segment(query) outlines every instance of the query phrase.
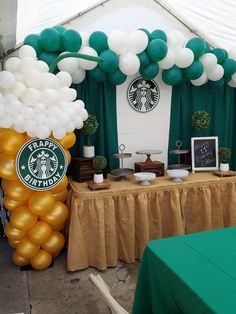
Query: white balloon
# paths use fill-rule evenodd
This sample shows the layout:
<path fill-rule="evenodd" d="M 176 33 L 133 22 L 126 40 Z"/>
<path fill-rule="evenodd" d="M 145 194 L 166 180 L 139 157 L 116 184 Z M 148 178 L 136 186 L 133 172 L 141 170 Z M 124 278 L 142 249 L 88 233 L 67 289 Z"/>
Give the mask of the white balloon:
<path fill-rule="evenodd" d="M 38 71 L 34 69 L 32 69 L 24 71 L 23 75 L 24 81 L 27 86 L 27 87 L 38 88 L 40 87 L 42 80 L 42 74 Z"/>
<path fill-rule="evenodd" d="M 44 103 L 45 105 L 49 107 L 52 106 L 60 101 L 61 97 L 61 95 L 58 91 L 51 89 L 47 88 L 47 89 L 42 90 L 40 97 L 40 102 Z"/>
<path fill-rule="evenodd" d="M 34 117 L 34 113 L 33 108 L 29 107 L 24 107 L 22 111 L 22 116 L 23 114 L 24 119 L 32 119 Z"/>
<path fill-rule="evenodd" d="M 212 71 L 207 72 L 208 79 L 214 81 L 220 80 L 223 76 L 224 74 L 224 70 L 222 66 L 218 64 L 211 70 Z"/>
<path fill-rule="evenodd" d="M 78 115 L 74 117 L 73 122 L 76 129 L 81 129 L 83 126 L 83 118 L 80 116 Z"/>
<path fill-rule="evenodd" d="M 4 115 L 6 116 L 1 116 L 0 119 L 0 126 L 3 128 L 11 128 L 13 124 L 13 120 L 11 116 L 9 115 Z"/>
<path fill-rule="evenodd" d="M 46 112 L 47 117 L 56 117 L 60 112 L 61 114 L 61 110 L 55 105 L 56 106 L 52 106 L 47 109 Z"/>
<path fill-rule="evenodd" d="M 93 61 L 91 61 L 84 59 L 80 58 L 79 61 L 79 65 L 82 69 L 86 70 L 90 70 L 94 69 L 97 65 L 97 62 Z M 82 47 L 79 51 L 79 53 L 84 54 L 95 57 L 98 57 L 96 50 L 90 47 Z"/>
<path fill-rule="evenodd" d="M 52 73 L 42 73 L 41 76 L 42 79 L 40 87 L 42 89 L 53 89 L 58 90 L 60 87 L 60 81 L 58 77 Z"/>
<path fill-rule="evenodd" d="M 132 75 L 136 74 L 139 70 L 140 66 L 140 61 L 138 57 L 133 53 L 129 52 L 125 52 L 125 53 L 120 55 L 119 60 L 119 68 L 121 71 L 122 72 L 127 75 Z"/>
<path fill-rule="evenodd" d="M 227 83 L 230 87 L 231 87 L 235 88 L 236 86 L 236 82 L 232 80 Z"/>
<path fill-rule="evenodd" d="M 203 73 L 199 78 L 195 80 L 191 80 L 191 83 L 196 86 L 200 86 L 205 84 L 208 80 L 207 75 L 204 71 Z"/>
<path fill-rule="evenodd" d="M 5 108 L 6 112 L 7 112 L 12 115 L 18 115 L 23 109 L 23 107 L 21 103 L 17 100 L 14 101 L 10 102 L 9 102 Z"/>
<path fill-rule="evenodd" d="M 89 37 L 87 33 L 82 31 L 78 32 L 80 34 L 82 41 L 82 47 L 85 46 L 89 46 Z"/>
<path fill-rule="evenodd" d="M 75 72 L 79 65 L 79 60 L 78 58 L 74 58 L 68 57 L 70 58 L 65 58 L 60 61 L 57 65 L 60 71 L 65 71 L 71 74 L 73 74 Z"/>
<path fill-rule="evenodd" d="M 34 137 L 35 135 L 35 131 L 36 125 L 35 121 L 34 121 L 30 119 L 28 120 L 26 120 L 25 123 L 25 129 L 27 133 L 30 137 Z"/>
<path fill-rule="evenodd" d="M 20 59 L 22 59 L 26 57 L 31 57 L 35 59 L 36 59 L 37 55 L 36 52 L 33 47 L 32 47 L 28 45 L 23 45 L 19 50 L 18 55 Z"/>
<path fill-rule="evenodd" d="M 60 87 L 70 87 L 70 86 L 72 83 L 72 79 L 71 75 L 67 72 L 63 71 L 61 71 L 57 73 L 56 76 L 59 80 Z"/>
<path fill-rule="evenodd" d="M 43 103 L 37 102 L 39 103 L 35 103 L 33 107 L 34 112 L 36 115 L 41 113 L 45 112 L 46 108 L 46 107 Z"/>
<path fill-rule="evenodd" d="M 75 126 L 73 122 L 71 121 L 67 124 L 66 128 L 66 132 L 70 132 L 69 133 L 74 131 L 75 130 Z"/>
<path fill-rule="evenodd" d="M 81 109 L 85 108 L 85 105 L 83 101 L 79 99 L 74 102 L 74 107 L 76 107 L 80 112 L 81 110 Z"/>
<path fill-rule="evenodd" d="M 46 124 L 46 122 L 47 118 L 45 114 L 41 113 L 36 116 L 34 116 L 34 120 L 35 120 L 37 124 L 41 125 L 42 124 Z"/>
<path fill-rule="evenodd" d="M 38 102 L 40 98 L 40 93 L 37 89 L 33 88 L 26 88 L 23 92 L 20 98 L 25 105 L 28 106 L 34 106 L 34 104 Z"/>
<path fill-rule="evenodd" d="M 25 128 L 24 124 L 14 124 L 13 127 L 16 132 L 20 133 L 24 133 L 25 132 Z"/>
<path fill-rule="evenodd" d="M 58 120 L 54 117 L 49 117 L 46 119 L 46 124 L 45 122 L 46 126 L 51 130 L 49 131 L 53 131 L 57 126 L 58 128 Z"/>
<path fill-rule="evenodd" d="M 57 128 L 53 130 L 53 136 L 57 139 L 63 139 L 66 135 L 66 128 L 61 127 L 57 127 Z"/>
<path fill-rule="evenodd" d="M 233 82 L 235 82 L 236 84 L 236 73 L 234 73 L 231 77 Z"/>
<path fill-rule="evenodd" d="M 228 54 L 228 58 L 232 59 L 236 61 L 236 46 L 234 46 L 234 47 L 230 49 Z"/>
<path fill-rule="evenodd" d="M 44 139 L 50 136 L 51 131 L 49 129 L 46 125 L 40 125 L 36 127 L 35 130 L 35 136 L 41 139 Z"/>
<path fill-rule="evenodd" d="M 183 48 L 186 42 L 186 38 L 184 34 L 180 31 L 176 30 L 177 31 L 172 31 L 167 37 L 167 44 L 171 49 L 175 50 Z"/>
<path fill-rule="evenodd" d="M 66 87 L 63 87 L 59 89 L 59 93 L 61 94 L 61 98 L 63 101 L 70 102 L 76 99 L 77 95 L 77 93 L 75 89 L 70 88 Z"/>
<path fill-rule="evenodd" d="M 4 116 L 6 112 L 5 110 L 5 106 L 1 103 L 0 104 L 0 116 Z"/>
<path fill-rule="evenodd" d="M 129 41 L 128 47 L 128 51 L 136 54 L 140 53 L 145 50 L 148 44 L 149 40 L 149 39 L 146 33 L 140 30 L 137 30 L 128 35 L 130 36 L 129 37 L 128 41 Z"/>
<path fill-rule="evenodd" d="M 49 67 L 47 63 L 43 61 L 39 60 L 37 62 L 37 70 L 42 73 L 48 72 L 49 71 Z"/>
<path fill-rule="evenodd" d="M 74 84 L 78 84 L 82 82 L 85 79 L 86 75 L 86 71 L 83 69 L 79 67 L 78 67 L 76 71 L 72 74 L 72 81 Z"/>
<path fill-rule="evenodd" d="M 14 86 L 12 87 L 11 92 L 12 93 L 17 97 L 19 98 L 23 95 L 22 94 L 26 88 L 24 84 L 20 82 L 16 82 Z"/>
<path fill-rule="evenodd" d="M 23 125 L 25 122 L 25 120 L 22 114 L 19 114 L 13 117 L 13 124 L 16 125 Z"/>
<path fill-rule="evenodd" d="M 5 69 L 8 71 L 13 72 L 17 72 L 19 67 L 20 61 L 20 59 L 16 57 L 10 57 L 12 58 L 8 58 L 5 63 Z"/>
<path fill-rule="evenodd" d="M 191 49 L 187 48 L 183 48 L 181 49 L 176 51 L 175 58 L 175 63 L 178 67 L 183 68 L 185 68 L 191 65 L 194 60 L 194 55 Z"/>
<path fill-rule="evenodd" d="M 2 103 L 7 107 L 9 103 L 17 101 L 17 99 L 15 95 L 13 94 L 8 93 L 6 94 L 2 97 Z"/>
<path fill-rule="evenodd" d="M 205 71 L 210 72 L 208 71 L 214 70 L 212 69 L 216 66 L 217 62 L 217 57 L 212 53 L 206 53 L 201 56 L 199 60 L 201 61 L 204 67 Z"/>
<path fill-rule="evenodd" d="M 23 82 L 24 80 L 23 76 L 21 72 L 15 72 L 14 75 L 16 82 Z"/>
<path fill-rule="evenodd" d="M 84 122 L 85 121 L 88 119 L 88 113 L 86 109 L 82 109 L 81 114 L 81 116 Z"/>
<path fill-rule="evenodd" d="M 58 121 L 58 125 L 63 127 L 67 127 L 65 126 L 70 122 L 70 118 L 67 114 L 62 112 L 62 113 L 57 116 Z"/>
<path fill-rule="evenodd" d="M 166 56 L 160 61 L 158 63 L 161 69 L 168 69 L 172 67 L 175 63 L 175 54 L 172 50 L 168 49 Z"/>
<path fill-rule="evenodd" d="M 30 57 L 26 57 L 22 59 L 21 60 L 19 64 L 19 69 L 23 74 L 23 72 L 29 70 L 38 68 L 37 67 L 37 62 L 34 58 Z"/>
<path fill-rule="evenodd" d="M 127 51 L 128 46 L 129 42 L 129 36 L 123 31 L 119 30 L 115 30 L 111 32 L 108 37 L 108 44 L 109 48 L 119 55 Z"/>
<path fill-rule="evenodd" d="M 8 89 L 12 87 L 15 83 L 15 78 L 14 76 L 11 72 L 7 71 L 1 71 L 0 74 L 0 90 L 1 88 L 4 89 Z"/>

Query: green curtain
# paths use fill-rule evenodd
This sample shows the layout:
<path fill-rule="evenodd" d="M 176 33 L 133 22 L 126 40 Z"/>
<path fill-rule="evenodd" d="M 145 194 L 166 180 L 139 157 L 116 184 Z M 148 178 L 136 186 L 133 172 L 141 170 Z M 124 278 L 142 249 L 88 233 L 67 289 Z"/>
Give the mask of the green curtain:
<path fill-rule="evenodd" d="M 175 142 L 180 139 L 183 143 L 182 149 L 191 149 L 191 137 L 196 136 L 218 136 L 219 140 L 219 147 L 224 146 L 228 147 L 232 150 L 231 163 L 231 169 L 236 170 L 236 90 L 226 85 L 220 89 L 213 88 L 208 84 L 198 87 L 194 86 L 189 82 L 185 82 L 173 87 L 172 93 L 170 125 L 169 140 L 169 150 L 176 149 Z M 198 132 L 191 127 L 191 119 L 192 113 L 199 110 L 204 110 L 210 114 L 211 118 L 210 126 L 199 134 Z M 169 163 L 177 162 L 175 161 L 173 156 L 169 155 Z"/>
<path fill-rule="evenodd" d="M 98 118 L 99 126 L 95 134 L 91 136 L 91 144 L 95 146 L 95 151 L 96 155 L 104 155 L 107 159 L 108 166 L 108 171 L 119 167 L 119 160 L 112 158 L 112 154 L 118 152 L 117 118 L 116 109 L 116 86 L 109 84 L 109 82 L 98 83 L 88 77 L 80 84 L 71 86 L 77 90 L 77 98 L 83 100 L 88 113 L 93 114 Z M 76 131 L 77 140 L 75 145 L 70 150 L 72 157 L 82 157 L 83 151 L 82 147 L 86 144 L 86 139 L 84 135 L 81 131 Z"/>

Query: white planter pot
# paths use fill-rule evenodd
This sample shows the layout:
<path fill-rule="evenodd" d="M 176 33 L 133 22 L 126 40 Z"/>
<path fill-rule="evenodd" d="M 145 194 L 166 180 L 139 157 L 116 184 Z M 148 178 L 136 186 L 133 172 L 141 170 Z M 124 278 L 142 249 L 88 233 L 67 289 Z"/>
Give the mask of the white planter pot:
<path fill-rule="evenodd" d="M 220 171 L 229 171 L 229 163 L 220 163 Z"/>
<path fill-rule="evenodd" d="M 94 146 L 83 146 L 83 157 L 87 158 L 91 158 L 95 156 L 95 151 Z"/>
<path fill-rule="evenodd" d="M 94 183 L 100 184 L 98 183 L 103 183 L 104 180 L 103 175 L 104 174 L 94 174 L 94 180 L 93 178 Z"/>

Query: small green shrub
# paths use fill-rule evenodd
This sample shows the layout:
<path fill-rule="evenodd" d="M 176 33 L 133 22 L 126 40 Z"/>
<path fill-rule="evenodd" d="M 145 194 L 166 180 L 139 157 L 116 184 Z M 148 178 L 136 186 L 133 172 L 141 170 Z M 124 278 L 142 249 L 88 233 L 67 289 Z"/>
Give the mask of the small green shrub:
<path fill-rule="evenodd" d="M 99 124 L 95 115 L 89 114 L 88 118 L 84 123 L 83 128 L 80 130 L 86 135 L 87 139 L 87 146 L 90 146 L 90 136 L 94 134 L 96 131 L 99 125 Z"/>
<path fill-rule="evenodd" d="M 209 114 L 205 111 L 197 111 L 192 114 L 192 127 L 200 131 L 204 129 L 208 128 L 211 119 Z"/>
<path fill-rule="evenodd" d="M 229 163 L 231 155 L 231 150 L 229 148 L 225 147 L 221 147 L 219 150 L 219 158 L 221 163 Z"/>
<path fill-rule="evenodd" d="M 93 166 L 95 170 L 96 175 L 97 174 L 101 174 L 102 173 L 104 168 L 106 167 L 107 163 L 107 161 L 105 157 L 103 156 L 95 156 L 93 160 Z"/>

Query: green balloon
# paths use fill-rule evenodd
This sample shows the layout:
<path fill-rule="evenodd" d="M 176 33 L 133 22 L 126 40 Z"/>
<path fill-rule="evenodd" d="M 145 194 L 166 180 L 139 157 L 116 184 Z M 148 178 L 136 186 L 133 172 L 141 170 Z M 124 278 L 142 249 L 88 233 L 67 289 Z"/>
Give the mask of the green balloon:
<path fill-rule="evenodd" d="M 144 50 L 143 52 L 137 55 L 140 61 L 140 66 L 147 66 L 150 62 L 150 60 L 146 52 Z"/>
<path fill-rule="evenodd" d="M 31 34 L 27 36 L 26 36 L 24 40 L 24 45 L 31 45 L 29 46 L 33 47 L 37 54 L 37 57 L 42 51 L 42 49 L 39 43 L 40 39 L 39 35 L 35 34 Z"/>
<path fill-rule="evenodd" d="M 223 78 L 219 79 L 221 80 L 213 81 L 208 80 L 210 81 L 208 81 L 209 85 L 213 88 L 220 88 L 224 86 L 225 82 L 224 76 Z"/>
<path fill-rule="evenodd" d="M 78 51 L 81 47 L 82 43 L 82 39 L 80 35 L 77 31 L 70 29 L 66 30 L 65 30 L 62 35 L 62 46 L 64 51 L 74 52 L 78 52 Z"/>
<path fill-rule="evenodd" d="M 225 82 L 225 83 L 229 83 L 227 82 L 231 81 L 232 77 L 230 76 L 224 76 Z"/>
<path fill-rule="evenodd" d="M 98 54 L 99 54 L 103 51 L 108 49 L 107 39 L 108 39 L 106 34 L 105 33 L 100 31 L 96 31 L 91 34 L 89 38 L 89 43 L 90 47 L 91 47 L 96 50 Z"/>
<path fill-rule="evenodd" d="M 178 84 L 182 81 L 183 75 L 183 73 L 181 69 L 174 65 L 174 66 L 169 69 L 163 70 L 162 75 L 162 79 L 165 84 L 173 86 Z"/>
<path fill-rule="evenodd" d="M 215 49 L 212 49 L 211 53 L 213 53 L 217 58 L 217 62 L 218 64 L 222 64 L 227 57 L 228 55 L 225 49 L 217 48 L 213 48 Z"/>
<path fill-rule="evenodd" d="M 61 46 L 61 37 L 55 28 L 45 28 L 40 34 L 40 39 L 39 43 L 43 50 L 50 52 L 55 52 L 59 50 Z"/>
<path fill-rule="evenodd" d="M 166 42 L 167 42 L 167 36 L 165 32 L 161 30 L 157 29 L 158 30 L 154 30 L 150 35 L 150 40 L 157 39 L 161 39 Z"/>
<path fill-rule="evenodd" d="M 119 85 L 125 82 L 125 81 L 127 77 L 128 76 L 123 73 L 118 69 L 117 68 L 114 72 L 110 73 L 107 75 L 107 79 L 111 84 L 115 85 Z"/>
<path fill-rule="evenodd" d="M 206 49 L 206 43 L 203 39 L 196 37 L 191 39 L 187 42 L 186 47 L 192 50 L 194 54 L 194 58 L 197 59 L 199 59 L 204 53 Z"/>
<path fill-rule="evenodd" d="M 103 71 L 107 73 L 110 73 L 114 71 L 118 68 L 119 60 L 118 55 L 117 57 L 116 53 L 111 50 L 104 50 L 99 56 L 104 59 L 99 64 L 99 68 Z"/>
<path fill-rule="evenodd" d="M 57 31 L 61 36 L 65 30 L 66 30 L 63 26 L 59 25 L 56 25 L 52 27 L 56 30 L 57 30 Z"/>
<path fill-rule="evenodd" d="M 155 40 L 151 40 L 147 47 L 147 53 L 150 59 L 154 62 L 160 61 L 161 60 L 166 56 L 168 48 L 167 47 L 166 43 L 161 39 L 153 39 Z"/>
<path fill-rule="evenodd" d="M 106 73 L 104 73 L 97 65 L 97 67 L 87 72 L 89 77 L 94 80 L 98 82 L 102 82 L 106 80 L 106 75 L 107 77 Z"/>
<path fill-rule="evenodd" d="M 38 59 L 47 63 L 50 68 L 51 63 L 58 57 L 58 54 L 54 52 L 42 52 L 38 57 Z"/>
<path fill-rule="evenodd" d="M 147 29 L 143 28 L 139 28 L 139 30 L 140 30 L 144 32 L 145 32 L 149 39 L 150 41 L 150 33 Z"/>
<path fill-rule="evenodd" d="M 212 49 L 211 48 L 210 44 L 209 43 L 205 41 L 206 47 L 204 54 L 205 53 L 210 53 Z"/>
<path fill-rule="evenodd" d="M 204 68 L 202 63 L 198 60 L 194 60 L 192 64 L 188 67 L 184 69 L 185 74 L 188 79 L 193 80 L 197 79 L 203 74 Z"/>
<path fill-rule="evenodd" d="M 224 69 L 224 74 L 225 76 L 229 76 L 233 75 L 236 71 L 236 61 L 232 59 L 225 59 L 223 63 L 222 64 L 222 65 Z"/>
<path fill-rule="evenodd" d="M 155 78 L 158 75 L 159 71 L 159 67 L 157 63 L 152 63 L 152 62 L 150 63 L 146 66 L 140 67 L 140 73 L 143 78 L 148 80 L 151 79 Z"/>

